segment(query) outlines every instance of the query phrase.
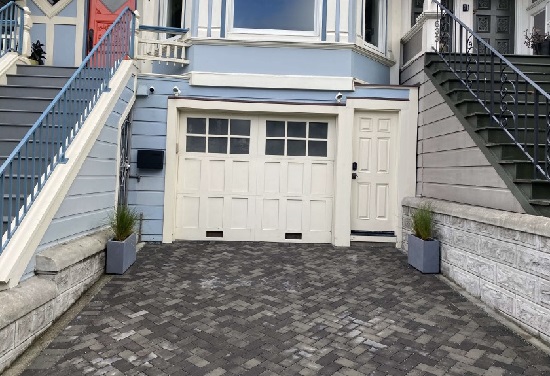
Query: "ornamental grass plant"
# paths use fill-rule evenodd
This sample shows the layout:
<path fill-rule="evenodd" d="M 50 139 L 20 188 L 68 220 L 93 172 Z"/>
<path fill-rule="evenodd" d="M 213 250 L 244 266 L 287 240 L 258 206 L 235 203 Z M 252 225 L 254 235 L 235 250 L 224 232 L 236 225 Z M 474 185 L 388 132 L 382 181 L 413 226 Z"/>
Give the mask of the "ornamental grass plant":
<path fill-rule="evenodd" d="M 424 203 L 416 209 L 412 215 L 412 222 L 414 234 L 417 238 L 424 240 L 431 240 L 433 233 L 433 208 L 431 203 Z"/>
<path fill-rule="evenodd" d="M 129 237 L 135 230 L 139 217 L 138 213 L 134 210 L 124 205 L 119 205 L 114 211 L 110 217 L 109 220 L 110 227 L 114 234 L 113 241 L 123 241 Z"/>

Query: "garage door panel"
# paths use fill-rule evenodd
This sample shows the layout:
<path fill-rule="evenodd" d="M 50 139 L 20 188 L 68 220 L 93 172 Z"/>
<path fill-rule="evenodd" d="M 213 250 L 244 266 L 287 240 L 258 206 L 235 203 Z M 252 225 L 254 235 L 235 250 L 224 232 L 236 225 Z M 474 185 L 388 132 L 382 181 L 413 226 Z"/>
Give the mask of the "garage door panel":
<path fill-rule="evenodd" d="M 200 225 L 199 223 L 200 207 L 200 197 L 195 197 L 180 195 L 177 196 L 176 213 L 176 228 L 194 228 L 198 229 Z"/>
<path fill-rule="evenodd" d="M 208 176 L 208 186 L 203 188 L 207 191 L 212 192 L 224 192 L 225 190 L 226 184 L 225 180 L 226 176 L 226 164 L 229 162 L 225 160 L 211 160 L 207 161 L 208 167 L 207 166 Z"/>
<path fill-rule="evenodd" d="M 281 171 L 282 169 L 281 162 L 264 162 L 262 172 L 263 170 L 263 179 L 260 179 L 261 183 L 262 181 L 264 185 L 259 187 L 260 192 L 270 193 L 275 194 L 280 193 L 281 189 Z"/>
<path fill-rule="evenodd" d="M 300 196 L 304 194 L 304 163 L 289 162 L 287 166 L 286 181 L 286 193 L 290 195 L 296 195 Z"/>
<path fill-rule="evenodd" d="M 310 231 L 331 232 L 332 214 L 332 200 L 311 200 L 309 204 L 309 220 L 310 224 L 309 229 Z"/>
<path fill-rule="evenodd" d="M 333 193 L 333 170 L 334 168 L 333 163 L 323 162 L 314 162 L 311 166 L 311 170 L 310 189 L 311 195 L 331 196 Z"/>
<path fill-rule="evenodd" d="M 286 201 L 286 221 L 285 232 L 296 233 L 301 233 L 303 230 L 303 220 L 304 222 L 303 213 L 303 205 L 304 205 L 302 200 L 294 200 L 290 199 Z"/>
<path fill-rule="evenodd" d="M 206 206 L 206 229 L 223 229 L 224 227 L 223 215 L 224 211 L 224 197 L 207 197 L 204 199 Z"/>
<path fill-rule="evenodd" d="M 179 176 L 183 176 L 183 182 L 182 186 L 184 191 L 200 191 L 201 181 L 202 161 L 198 159 L 185 159 L 180 165 Z M 182 172 L 185 171 L 185 173 Z"/>
<path fill-rule="evenodd" d="M 280 204 L 281 204 L 279 199 L 262 199 L 261 202 L 261 230 L 267 230 L 276 231 L 281 228 L 280 217 Z"/>
<path fill-rule="evenodd" d="M 250 161 L 232 161 L 231 178 L 231 182 L 230 186 L 233 193 L 253 193 L 253 182 L 251 182 L 251 177 L 253 174 L 251 170 L 252 168 Z"/>

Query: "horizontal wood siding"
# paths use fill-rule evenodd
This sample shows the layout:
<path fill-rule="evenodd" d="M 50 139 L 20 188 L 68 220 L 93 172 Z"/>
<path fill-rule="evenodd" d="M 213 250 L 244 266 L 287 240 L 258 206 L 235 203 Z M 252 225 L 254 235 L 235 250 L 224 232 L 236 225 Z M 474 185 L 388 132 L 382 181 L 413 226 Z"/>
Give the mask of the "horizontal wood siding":
<path fill-rule="evenodd" d="M 181 85 L 180 80 L 140 79 L 138 85 L 155 86 L 155 93 L 147 96 L 137 98 L 132 115 L 132 124 L 131 153 L 130 157 L 131 165 L 130 171 L 132 176 L 140 175 L 140 182 L 135 179 L 130 179 L 129 183 L 128 204 L 139 212 L 143 214 L 142 230 L 142 241 L 162 241 L 162 237 L 164 206 L 164 192 L 165 170 L 137 170 L 137 149 L 155 149 L 166 150 L 167 103 L 168 93 L 172 94 L 172 88 L 176 85 Z"/>
<path fill-rule="evenodd" d="M 53 245 L 62 243 L 95 231 L 106 226 L 108 222 L 108 217 L 114 207 L 115 201 L 115 194 L 117 183 L 116 179 L 118 167 L 116 161 L 118 150 L 117 142 L 118 136 L 118 125 L 134 94 L 134 78 L 130 78 L 124 90 L 107 120 L 92 148 L 46 232 L 35 254 Z M 33 257 L 26 269 L 24 278 L 33 274 L 35 265 L 35 257 Z"/>
<path fill-rule="evenodd" d="M 455 116 L 450 108 L 424 72 L 424 57 L 422 56 L 413 62 L 401 72 L 401 84 L 408 85 L 419 85 L 419 103 L 417 161 L 417 195 L 426 197 L 503 210 L 524 213 L 523 209 L 478 147 Z"/>

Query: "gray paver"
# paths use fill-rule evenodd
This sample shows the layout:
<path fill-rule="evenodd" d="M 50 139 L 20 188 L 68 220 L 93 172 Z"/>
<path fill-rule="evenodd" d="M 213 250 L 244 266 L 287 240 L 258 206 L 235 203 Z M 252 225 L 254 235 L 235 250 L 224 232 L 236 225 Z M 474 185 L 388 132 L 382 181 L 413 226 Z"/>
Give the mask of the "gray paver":
<path fill-rule="evenodd" d="M 355 244 L 347 250 L 324 245 L 249 243 L 181 242 L 170 245 L 149 244 L 139 253 L 137 262 L 125 275 L 113 278 L 71 323 L 27 369 L 24 375 L 281 375 L 457 375 L 474 374 L 497 375 L 535 374 L 550 375 L 550 358 L 515 335 L 433 276 L 421 274 L 409 267 L 404 256 L 389 245 Z"/>

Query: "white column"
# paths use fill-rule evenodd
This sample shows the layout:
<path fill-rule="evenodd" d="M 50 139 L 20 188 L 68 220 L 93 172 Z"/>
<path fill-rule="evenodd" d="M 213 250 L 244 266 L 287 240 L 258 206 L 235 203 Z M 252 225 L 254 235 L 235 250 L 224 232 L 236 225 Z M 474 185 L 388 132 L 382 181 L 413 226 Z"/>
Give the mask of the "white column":
<path fill-rule="evenodd" d="M 326 42 L 334 42 L 336 37 L 336 9 L 337 7 L 336 2 L 339 0 L 327 0 L 327 8 L 326 31 Z"/>
<path fill-rule="evenodd" d="M 29 57 L 31 53 L 31 38 L 30 31 L 33 25 L 33 21 L 32 21 L 30 9 L 28 7 L 24 7 L 24 28 L 22 46 L 22 55 L 25 57 Z"/>
<path fill-rule="evenodd" d="M 222 18 L 222 1 L 220 0 L 213 0 L 212 4 L 211 23 L 211 30 L 210 34 L 212 38 L 220 38 Z"/>
<path fill-rule="evenodd" d="M 207 37 L 208 30 L 209 8 L 208 4 L 209 0 L 200 0 L 195 3 L 198 5 L 198 20 L 195 21 L 198 23 L 198 28 L 197 37 L 203 38 Z"/>
<path fill-rule="evenodd" d="M 350 0 L 340 0 L 340 23 L 339 21 L 340 29 L 339 27 L 340 33 L 340 42 L 348 43 L 348 37 L 350 28 L 349 21 L 349 10 Z"/>

